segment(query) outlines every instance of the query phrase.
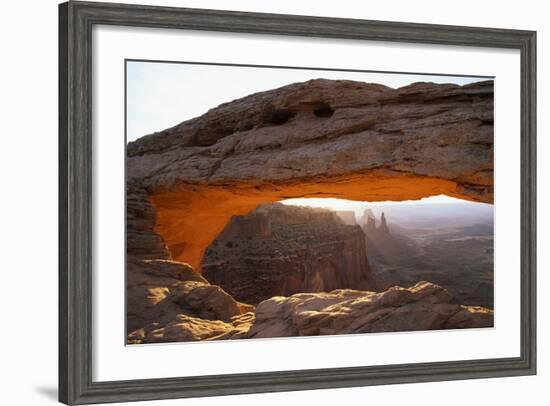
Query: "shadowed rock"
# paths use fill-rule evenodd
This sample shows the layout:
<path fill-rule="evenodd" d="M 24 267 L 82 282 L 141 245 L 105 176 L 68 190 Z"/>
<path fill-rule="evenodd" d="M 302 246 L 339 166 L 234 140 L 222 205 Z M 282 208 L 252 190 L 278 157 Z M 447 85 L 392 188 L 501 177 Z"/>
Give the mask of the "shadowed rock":
<path fill-rule="evenodd" d="M 133 344 L 138 344 L 168 342 L 196 341 L 207 340 L 217 340 L 246 338 L 251 325 L 254 319 L 253 313 L 244 313 L 246 314 L 236 316 L 227 322 L 216 320 L 210 320 L 193 317 L 182 314 L 178 315 L 166 325 L 162 327 L 158 324 L 152 326 L 148 329 L 142 328 L 131 333 L 128 337 L 128 343 Z"/>
<path fill-rule="evenodd" d="M 233 317 L 254 309 L 253 307 L 236 301 L 222 289 L 218 286 L 211 285 L 187 264 L 166 260 L 142 260 L 129 256 L 127 263 L 127 332 L 130 333 L 142 328 L 146 331 L 151 331 L 172 321 L 178 316 L 182 314 L 207 320 L 214 320 L 229 321 Z"/>
<path fill-rule="evenodd" d="M 371 289 L 376 291 L 377 285 L 370 272 L 366 249 L 365 236 L 359 225 L 345 225 L 335 213 L 330 210 L 275 204 L 261 206 L 245 217 L 233 217 L 222 233 L 207 250 L 203 262 L 203 276 L 212 283 L 220 286 L 239 301 L 256 304 L 273 296 L 281 295 L 286 296 L 301 292 L 329 291 L 340 288 Z"/>
<path fill-rule="evenodd" d="M 156 211 L 149 198 L 145 189 L 136 184 L 136 182 L 128 181 L 126 185 L 126 238 L 127 254 L 145 259 L 170 259 L 171 255 L 162 238 L 153 230 L 156 222 Z"/>

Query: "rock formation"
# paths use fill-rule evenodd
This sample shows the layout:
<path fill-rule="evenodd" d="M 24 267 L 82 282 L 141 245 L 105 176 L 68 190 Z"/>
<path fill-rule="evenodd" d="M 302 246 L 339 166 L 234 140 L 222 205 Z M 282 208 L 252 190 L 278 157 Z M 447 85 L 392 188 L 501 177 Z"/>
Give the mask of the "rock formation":
<path fill-rule="evenodd" d="M 171 255 L 162 238 L 154 230 L 156 219 L 156 211 L 149 198 L 145 189 L 141 187 L 133 181 L 128 181 L 126 185 L 126 237 L 127 255 L 134 256 L 144 259 L 170 259 Z"/>
<path fill-rule="evenodd" d="M 365 209 L 359 223 L 364 229 L 367 225 L 370 228 L 375 228 L 376 226 L 375 216 L 372 210 L 373 209 Z"/>
<path fill-rule="evenodd" d="M 367 221 L 361 224 L 364 231 L 368 258 L 374 264 L 373 273 L 378 275 L 382 268 L 390 267 L 392 269 L 397 268 L 394 265 L 411 260 L 416 252 L 414 245 L 407 239 L 397 233 L 391 233 L 385 216 L 382 212 L 378 227 L 372 209 L 367 209 L 362 217 L 362 221 Z M 394 280 L 388 280 L 387 274 L 383 278 L 376 277 L 377 281 L 379 287 L 389 287 L 399 283 Z M 412 282 L 408 278 L 407 283 Z"/>
<path fill-rule="evenodd" d="M 451 303 L 439 288 L 414 287 L 403 292 L 397 288 L 386 294 L 342 290 L 325 293 L 301 293 L 284 299 L 276 298 L 261 302 L 254 317 L 254 307 L 239 302 L 220 287 L 209 283 L 201 274 L 204 252 L 222 231 L 233 216 L 248 214 L 261 204 L 297 197 L 334 197 L 368 201 L 413 199 L 440 194 L 486 202 L 493 201 L 493 81 L 488 81 L 462 86 L 444 84 L 418 83 L 398 89 L 358 82 L 318 79 L 251 95 L 217 107 L 201 116 L 127 144 L 127 327 L 129 343 L 222 339 L 264 336 L 269 329 L 324 334 L 328 332 L 397 331 L 417 321 L 417 328 L 450 328 L 488 325 L 493 312 L 475 307 L 462 307 Z M 241 224 L 245 233 L 255 229 L 265 236 L 274 231 L 260 220 Z M 328 290 L 334 286 L 324 282 L 332 280 L 323 269 L 323 276 L 313 280 L 317 287 Z M 287 327 L 270 327 L 269 313 Z M 327 303 L 326 298 L 332 298 L 334 308 L 314 305 Z M 302 303 L 299 313 L 290 303 Z M 361 319 L 356 325 L 350 318 Z"/>
<path fill-rule="evenodd" d="M 146 333 L 156 330 L 174 320 L 180 315 L 184 315 L 212 321 L 218 320 L 229 323 L 235 316 L 239 316 L 254 309 L 253 307 L 236 301 L 218 286 L 211 285 L 208 281 L 194 271 L 188 264 L 167 260 L 147 260 L 129 256 L 127 260 L 127 330 L 129 334 L 139 330 Z M 129 337 L 129 342 L 135 342 L 135 336 L 139 332 Z"/>
<path fill-rule="evenodd" d="M 318 79 L 251 95 L 222 105 L 201 116 L 127 144 L 127 176 L 130 181 L 146 191 L 156 211 L 154 231 L 164 239 L 174 259 L 187 262 L 199 271 L 204 251 L 223 229 L 232 216 L 246 214 L 260 204 L 295 197 L 335 197 L 366 201 L 414 199 L 439 194 L 492 203 L 493 195 L 493 81 L 487 81 L 461 86 L 449 84 L 417 83 L 397 89 L 361 82 Z"/>
<path fill-rule="evenodd" d="M 202 275 L 212 283 L 220 286 L 239 301 L 256 304 L 273 296 L 281 295 L 286 296 L 301 292 L 331 291 L 338 288 L 375 289 L 376 285 L 370 273 L 366 253 L 365 237 L 361 227 L 345 225 L 333 211 L 306 207 L 288 206 L 281 203 L 262 206 L 246 216 L 233 217 L 222 233 L 206 251 L 202 267 Z"/>
<path fill-rule="evenodd" d="M 249 330 L 254 319 L 254 313 L 249 312 L 241 315 L 236 315 L 226 322 L 218 320 L 212 320 L 188 316 L 184 314 L 178 314 L 168 323 L 164 325 L 160 324 L 153 325 L 146 328 L 141 328 L 128 335 L 128 344 L 140 344 L 170 342 L 204 341 L 247 338 Z"/>
<path fill-rule="evenodd" d="M 382 212 L 381 216 L 379 229 L 381 233 L 388 234 L 390 233 L 389 229 L 387 225 L 386 218 L 384 212 Z"/>
<path fill-rule="evenodd" d="M 357 223 L 355 213 L 354 211 L 336 211 L 337 216 L 341 219 L 344 224 L 353 226 L 358 224 Z"/>
<path fill-rule="evenodd" d="M 391 217 L 386 220 L 386 228 L 381 218 L 377 227 L 375 217 L 363 215 L 367 222 L 362 224 L 367 248 L 367 254 L 372 275 L 381 290 L 396 285 L 407 286 L 421 280 L 428 280 L 443 287 L 451 292 L 457 303 L 467 305 L 479 305 L 492 308 L 494 304 L 493 285 L 493 228 L 492 221 L 488 224 L 471 223 L 460 219 L 436 219 L 432 228 L 408 228 L 399 226 Z M 425 218 L 430 218 L 432 208 L 428 205 L 423 208 Z M 463 212 L 458 211 L 458 217 Z"/>
<path fill-rule="evenodd" d="M 426 282 L 420 282 L 410 288 L 394 287 L 380 293 L 351 290 L 336 290 L 327 293 L 297 294 L 290 297 L 275 297 L 261 303 L 256 309 L 255 321 L 248 334 L 249 338 L 301 336 L 341 334 L 452 329 L 470 327 L 493 327 L 493 311 L 482 307 L 463 306 L 453 303 L 452 298 L 448 291 L 436 285 Z"/>
<path fill-rule="evenodd" d="M 259 304 L 255 313 L 247 313 L 236 315 L 225 321 L 207 319 L 180 314 L 175 315 L 172 319 L 164 323 L 156 323 L 146 328 L 141 328 L 131 333 L 128 339 L 129 343 L 156 343 L 161 342 L 283 337 L 385 332 L 411 331 L 493 327 L 493 311 L 479 306 L 464 306 L 454 303 L 448 291 L 436 285 L 426 282 L 420 282 L 410 288 L 394 287 L 380 293 L 345 289 L 316 293 L 300 293 L 288 297 L 276 296 Z"/>

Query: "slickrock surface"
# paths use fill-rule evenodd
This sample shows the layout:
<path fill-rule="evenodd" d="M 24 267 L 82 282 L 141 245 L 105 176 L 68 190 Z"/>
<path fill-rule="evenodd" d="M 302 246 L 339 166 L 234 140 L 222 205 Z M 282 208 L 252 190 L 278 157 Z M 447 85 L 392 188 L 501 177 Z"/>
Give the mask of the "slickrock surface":
<path fill-rule="evenodd" d="M 143 260 L 133 257 L 129 257 L 127 263 L 127 332 L 131 333 L 142 328 L 144 332 L 149 332 L 167 324 L 182 315 L 203 319 L 206 323 L 219 320 L 223 322 L 230 322 L 234 316 L 240 316 L 254 308 L 236 301 L 222 289 L 218 286 L 212 285 L 205 279 L 194 271 L 188 264 L 167 260 Z M 136 342 L 134 334 L 128 342 Z"/>
<path fill-rule="evenodd" d="M 162 236 L 174 259 L 187 262 L 199 271 L 204 251 L 224 228 L 231 216 L 247 214 L 260 204 L 295 197 L 334 197 L 368 201 L 414 199 L 442 193 L 452 196 L 486 202 L 493 201 L 493 81 L 487 81 L 461 86 L 450 84 L 417 83 L 398 89 L 360 82 L 317 79 L 251 95 L 222 105 L 201 116 L 160 132 L 146 136 L 127 145 L 127 172 L 129 180 L 146 191 L 156 211 L 155 233 Z M 143 199 L 142 194 L 136 193 L 133 197 Z"/>
<path fill-rule="evenodd" d="M 479 306 L 464 306 L 454 303 L 449 292 L 439 286 L 426 282 L 420 282 L 410 288 L 394 287 L 380 293 L 347 289 L 341 289 L 330 292 L 310 293 L 300 293 L 287 297 L 277 296 L 262 302 L 257 306 L 255 314 L 251 311 L 235 315 L 224 320 L 218 320 L 193 316 L 184 313 L 174 314 L 162 321 L 155 322 L 131 332 L 128 337 L 128 342 L 133 344 L 186 341 L 305 336 L 362 333 L 410 331 L 493 327 L 493 311 Z"/>
<path fill-rule="evenodd" d="M 128 344 L 139 344 L 169 342 L 202 341 L 246 338 L 251 325 L 254 319 L 254 314 L 250 312 L 242 315 L 235 316 L 228 322 L 204 319 L 188 316 L 184 314 L 179 314 L 165 326 L 158 324 L 152 325 L 147 328 L 141 328 L 131 333 L 128 337 Z"/>
<path fill-rule="evenodd" d="M 206 251 L 202 266 L 203 276 L 213 284 L 219 285 L 237 300 L 252 304 L 256 304 L 273 296 L 286 296 L 301 292 L 330 291 L 339 288 L 376 289 L 376 285 L 370 273 L 366 252 L 365 235 L 358 225 L 352 226 L 344 224 L 334 211 L 323 209 L 317 209 L 279 204 L 262 206 L 245 217 L 233 217 L 222 233 Z"/>
<path fill-rule="evenodd" d="M 350 290 L 336 290 L 326 293 L 304 293 L 286 297 L 274 297 L 259 304 L 256 309 L 256 319 L 249 332 L 249 338 L 281 337 L 336 334 L 411 331 L 481 327 L 491 327 L 493 323 L 493 310 L 480 307 L 462 306 L 452 302 L 452 296 L 443 288 L 427 282 L 420 282 L 409 288 L 394 287 L 381 293 Z"/>

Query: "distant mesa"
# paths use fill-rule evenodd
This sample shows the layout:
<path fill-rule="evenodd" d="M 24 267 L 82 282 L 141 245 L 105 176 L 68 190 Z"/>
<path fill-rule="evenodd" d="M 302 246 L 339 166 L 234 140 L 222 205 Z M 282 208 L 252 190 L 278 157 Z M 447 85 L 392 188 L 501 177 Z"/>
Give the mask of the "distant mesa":
<path fill-rule="evenodd" d="M 369 223 L 369 219 L 371 219 L 373 220 L 373 224 L 375 227 L 375 216 L 372 210 L 373 209 L 368 208 L 370 209 L 365 209 L 362 216 L 360 220 L 360 224 L 363 225 L 365 225 Z"/>
<path fill-rule="evenodd" d="M 360 226 L 344 224 L 339 213 L 327 209 L 293 206 L 278 203 L 262 206 L 245 216 L 234 216 L 218 237 L 206 251 L 202 266 L 202 275 L 211 282 L 220 286 L 239 301 L 255 304 L 274 296 L 286 296 L 301 292 L 329 291 L 340 288 L 376 289 L 376 283 L 370 272 L 366 250 L 365 236 Z"/>
<path fill-rule="evenodd" d="M 361 219 L 361 224 L 366 233 L 371 234 L 375 233 L 376 234 L 390 234 L 390 230 L 387 224 L 386 218 L 384 212 L 381 213 L 379 225 L 377 227 L 377 222 L 372 209 L 365 209 L 363 215 Z"/>
<path fill-rule="evenodd" d="M 341 219 L 344 224 L 349 225 L 357 225 L 357 221 L 356 219 L 355 212 L 353 211 L 336 211 L 336 215 Z"/>

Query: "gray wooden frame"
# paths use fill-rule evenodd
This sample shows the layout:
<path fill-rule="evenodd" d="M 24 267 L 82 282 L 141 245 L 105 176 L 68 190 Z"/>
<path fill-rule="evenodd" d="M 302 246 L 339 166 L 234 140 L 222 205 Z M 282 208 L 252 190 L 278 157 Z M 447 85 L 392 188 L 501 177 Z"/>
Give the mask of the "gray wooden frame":
<path fill-rule="evenodd" d="M 82 2 L 70 2 L 59 5 L 59 401 L 68 404 L 79 404 L 284 391 L 311 389 L 526 375 L 536 374 L 536 112 L 536 33 L 532 31 L 449 26 L 222 11 Z M 217 31 L 319 37 L 520 49 L 521 56 L 521 356 L 510 358 L 325 369 L 194 377 L 102 382 L 92 382 L 92 346 L 91 301 L 92 297 L 91 194 L 92 177 L 91 88 L 91 32 L 94 24 Z"/>

